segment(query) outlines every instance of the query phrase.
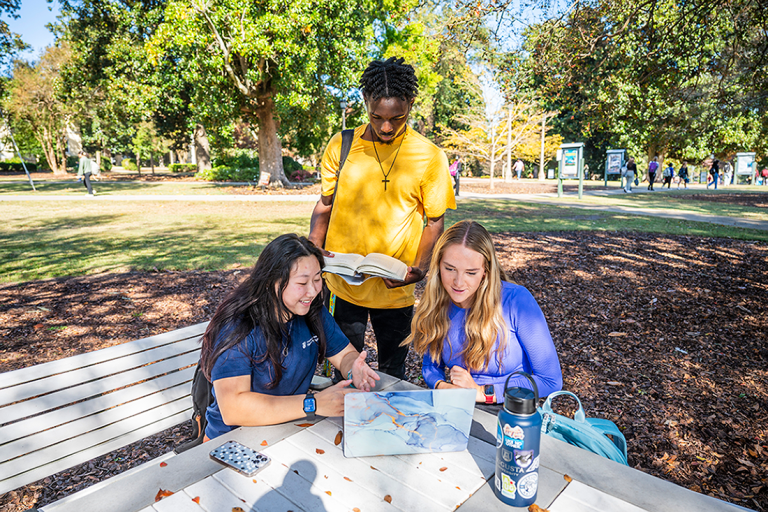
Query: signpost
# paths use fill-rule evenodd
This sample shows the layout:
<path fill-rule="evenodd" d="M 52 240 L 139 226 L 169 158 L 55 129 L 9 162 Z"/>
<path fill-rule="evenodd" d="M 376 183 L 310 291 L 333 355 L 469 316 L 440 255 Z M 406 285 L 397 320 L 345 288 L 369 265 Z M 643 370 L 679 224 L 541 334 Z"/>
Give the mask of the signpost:
<path fill-rule="evenodd" d="M 739 178 L 748 179 L 746 178 L 751 178 L 751 183 L 756 185 L 757 166 L 755 160 L 756 153 L 752 152 L 742 152 L 736 154 L 735 184 L 739 184 Z"/>
<path fill-rule="evenodd" d="M 564 179 L 579 179 L 578 194 L 578 198 L 581 199 L 583 191 L 583 153 L 584 143 L 570 143 L 561 145 L 557 153 L 558 165 L 558 197 L 562 197 L 562 183 Z"/>
<path fill-rule="evenodd" d="M 626 161 L 626 150 L 622 149 L 617 149 L 615 150 L 607 150 L 606 155 L 605 175 L 604 184 L 607 188 L 609 174 L 615 174 L 619 175 L 619 184 L 621 188 L 621 170 Z"/>

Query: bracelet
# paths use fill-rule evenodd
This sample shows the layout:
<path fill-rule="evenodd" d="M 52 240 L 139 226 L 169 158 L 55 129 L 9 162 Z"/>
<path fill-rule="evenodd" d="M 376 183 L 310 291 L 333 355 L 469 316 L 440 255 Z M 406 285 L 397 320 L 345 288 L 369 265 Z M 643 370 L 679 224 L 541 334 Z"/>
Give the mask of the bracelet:
<path fill-rule="evenodd" d="M 350 369 L 347 374 L 346 378 L 347 380 L 351 380 L 352 378 L 352 369 Z"/>
<path fill-rule="evenodd" d="M 438 380 L 435 384 L 434 389 L 438 389 L 439 382 L 440 383 L 442 382 L 445 383 L 447 382 L 444 380 Z"/>

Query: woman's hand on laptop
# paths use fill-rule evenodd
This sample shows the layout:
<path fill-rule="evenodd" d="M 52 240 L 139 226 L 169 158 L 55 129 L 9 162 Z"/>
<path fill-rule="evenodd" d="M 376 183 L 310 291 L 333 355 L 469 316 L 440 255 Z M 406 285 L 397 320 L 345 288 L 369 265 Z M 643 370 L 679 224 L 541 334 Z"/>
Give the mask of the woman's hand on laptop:
<path fill-rule="evenodd" d="M 332 386 L 315 394 L 317 406 L 316 414 L 326 417 L 338 417 L 344 415 L 344 396 L 349 393 L 354 392 L 359 392 L 355 389 L 348 386 L 353 382 L 350 380 L 343 380 Z"/>

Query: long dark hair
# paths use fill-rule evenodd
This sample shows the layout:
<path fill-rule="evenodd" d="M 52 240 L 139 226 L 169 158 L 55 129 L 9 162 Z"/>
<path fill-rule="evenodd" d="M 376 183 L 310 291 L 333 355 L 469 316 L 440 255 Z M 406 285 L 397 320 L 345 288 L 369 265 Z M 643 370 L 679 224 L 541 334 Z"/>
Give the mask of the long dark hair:
<path fill-rule="evenodd" d="M 246 338 L 256 325 L 260 326 L 266 343 L 266 353 L 252 355 L 252 360 L 256 365 L 270 359 L 273 377 L 268 387 L 273 389 L 282 378 L 284 351 L 291 342 L 285 319 L 291 316 L 282 299 L 283 292 L 288 284 L 291 271 L 299 258 L 306 257 L 316 257 L 322 269 L 325 262 L 321 251 L 307 238 L 285 233 L 268 244 L 259 257 L 249 276 L 223 300 L 217 309 L 203 336 L 200 363 L 204 374 L 210 382 L 213 365 L 220 355 Z M 311 333 L 319 338 L 318 363 L 325 357 L 326 342 L 322 319 L 322 294 L 318 294 L 312 302 L 308 313 L 304 318 Z"/>

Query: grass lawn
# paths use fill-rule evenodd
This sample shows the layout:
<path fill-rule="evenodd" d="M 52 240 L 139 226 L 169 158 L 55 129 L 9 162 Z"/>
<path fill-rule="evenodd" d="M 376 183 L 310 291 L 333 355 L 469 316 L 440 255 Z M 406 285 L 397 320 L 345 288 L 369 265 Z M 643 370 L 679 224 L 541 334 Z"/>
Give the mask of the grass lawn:
<path fill-rule="evenodd" d="M 234 185 L 225 185 L 206 182 L 152 182 L 130 181 L 93 181 L 92 184 L 98 195 L 210 195 L 231 194 Z M 32 191 L 27 181 L 17 181 L 0 184 L 0 195 L 67 195 L 84 196 L 86 192 L 84 185 L 73 177 L 71 181 L 59 182 L 35 182 L 36 193 Z"/>
<path fill-rule="evenodd" d="M 72 275 L 139 270 L 165 269 L 182 270 L 194 269 L 211 270 L 251 265 L 266 243 L 282 233 L 293 232 L 307 235 L 313 202 L 252 203 L 248 202 L 167 202 L 91 201 L 0 202 L 0 212 L 4 221 L 0 229 L 0 282 L 18 282 Z M 567 231 L 571 230 L 638 231 L 711 237 L 727 237 L 768 241 L 768 232 L 707 224 L 537 204 L 514 203 L 500 200 L 460 201 L 459 210 L 448 212 L 446 225 L 469 217 L 485 225 L 492 232 L 519 231 Z"/>
<path fill-rule="evenodd" d="M 703 188 L 683 190 L 685 189 L 665 191 L 658 193 L 648 193 L 602 196 L 583 196 L 579 203 L 607 206 L 620 206 L 681 211 L 711 215 L 728 216 L 757 220 L 768 220 L 768 207 L 753 207 L 714 201 L 701 200 L 690 197 L 695 195 L 754 194 L 758 197 L 765 198 L 764 204 L 768 205 L 768 190 L 758 190 L 754 187 L 743 186 L 737 187 L 733 186 L 726 189 L 712 190 L 707 191 Z"/>

